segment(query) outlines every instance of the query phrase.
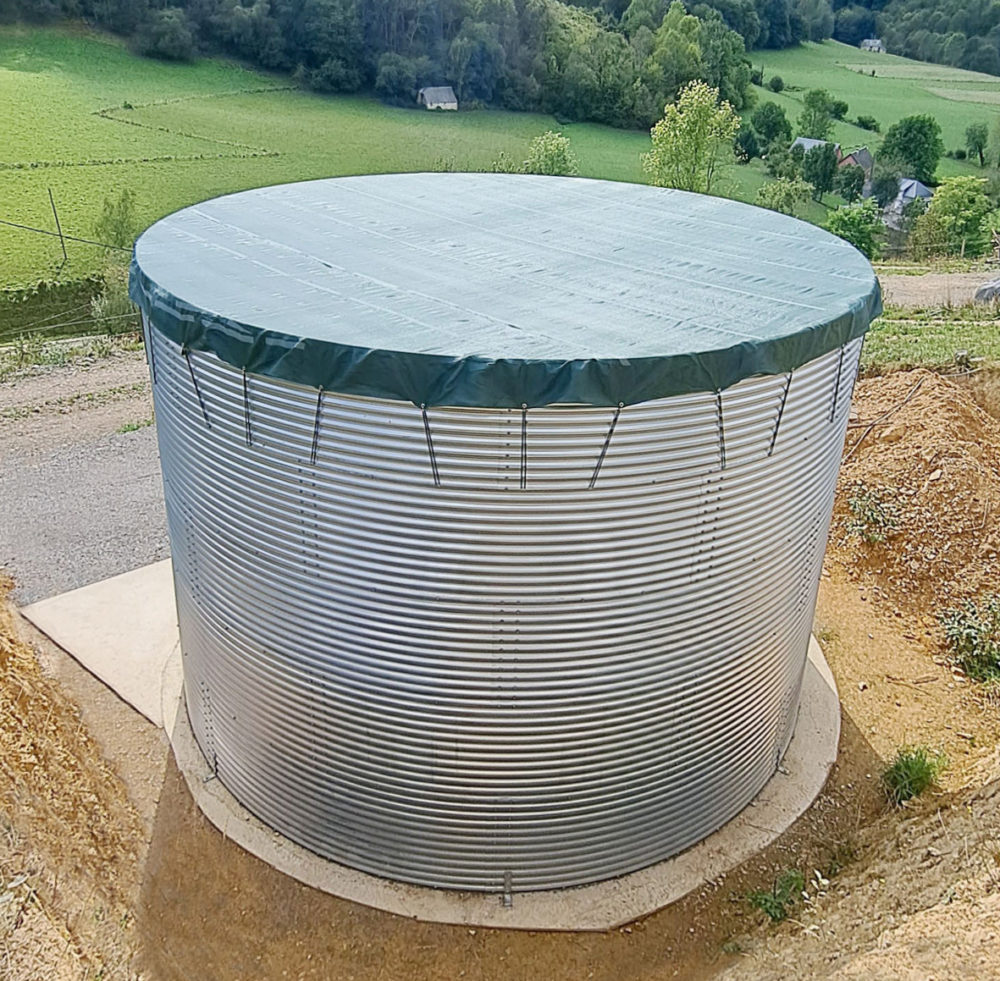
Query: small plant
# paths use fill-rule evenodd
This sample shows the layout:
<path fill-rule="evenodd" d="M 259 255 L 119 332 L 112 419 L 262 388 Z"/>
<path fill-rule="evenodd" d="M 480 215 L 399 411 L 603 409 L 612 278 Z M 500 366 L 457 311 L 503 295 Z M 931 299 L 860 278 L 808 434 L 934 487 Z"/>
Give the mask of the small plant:
<path fill-rule="evenodd" d="M 805 878 L 798 869 L 787 869 L 777 877 L 771 890 L 763 890 L 753 891 L 748 894 L 747 899 L 751 906 L 764 912 L 774 924 L 785 920 L 805 887 Z"/>
<path fill-rule="evenodd" d="M 847 503 L 850 514 L 844 525 L 849 534 L 856 535 L 868 544 L 883 543 L 899 528 L 901 517 L 899 508 L 894 499 L 894 493 L 887 488 L 872 488 L 859 481 L 854 483 L 848 492 Z"/>
<path fill-rule="evenodd" d="M 938 616 L 944 628 L 946 641 L 951 657 L 971 679 L 984 682 L 1000 680 L 1000 594 L 987 594 L 978 601 L 966 598 L 960 607 L 945 610 Z"/>
<path fill-rule="evenodd" d="M 901 747 L 891 763 L 882 774 L 882 783 L 891 804 L 898 806 L 922 793 L 936 782 L 937 778 L 947 765 L 947 758 L 941 753 L 936 752 L 924 746 Z"/>
<path fill-rule="evenodd" d="M 138 421 L 125 423 L 116 431 L 120 434 L 125 434 L 138 431 L 151 425 L 154 421 L 152 417 Z"/>

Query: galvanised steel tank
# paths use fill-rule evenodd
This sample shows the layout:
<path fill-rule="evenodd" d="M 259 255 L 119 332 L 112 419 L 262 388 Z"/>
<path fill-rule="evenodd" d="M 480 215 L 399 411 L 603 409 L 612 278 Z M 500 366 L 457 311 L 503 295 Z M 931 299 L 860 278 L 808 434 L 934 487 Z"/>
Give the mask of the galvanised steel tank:
<path fill-rule="evenodd" d="M 730 201 L 635 185 L 513 175 L 424 174 L 334 179 L 244 192 L 185 209 L 155 224 L 136 243 L 131 294 L 143 310 L 174 564 L 188 715 L 201 749 L 225 787 L 264 822 L 320 855 L 371 873 L 428 886 L 517 892 L 587 883 L 642 868 L 696 843 L 744 808 L 778 767 L 795 721 L 828 522 L 863 335 L 881 303 L 870 264 L 848 244 L 808 224 Z"/>

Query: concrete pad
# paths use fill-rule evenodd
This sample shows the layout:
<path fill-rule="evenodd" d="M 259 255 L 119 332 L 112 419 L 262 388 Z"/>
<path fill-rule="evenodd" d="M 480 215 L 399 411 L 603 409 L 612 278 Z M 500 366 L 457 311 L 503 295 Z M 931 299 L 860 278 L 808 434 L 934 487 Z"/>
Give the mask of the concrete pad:
<path fill-rule="evenodd" d="M 144 716 L 160 728 L 164 725 L 163 699 L 161 693 L 163 673 L 176 649 L 180 653 L 171 561 L 164 560 L 121 575 L 32 604 L 21 609 L 25 617 Z"/>
<path fill-rule="evenodd" d="M 433 889 L 390 881 L 328 861 L 286 839 L 244 809 L 213 774 L 193 736 L 185 707 L 170 563 L 164 562 L 32 605 L 23 611 L 34 623 L 150 719 L 166 727 L 177 763 L 199 808 L 223 834 L 265 862 L 305 884 L 343 898 L 403 916 L 425 921 L 534 930 L 605 930 L 652 913 L 742 863 L 782 834 L 811 804 L 823 786 L 836 757 L 840 726 L 840 708 L 834 680 L 816 640 L 811 640 L 796 727 L 780 769 L 747 808 L 713 835 L 681 854 L 630 875 L 573 889 L 514 894 L 512 905 L 505 907 L 499 895 Z"/>

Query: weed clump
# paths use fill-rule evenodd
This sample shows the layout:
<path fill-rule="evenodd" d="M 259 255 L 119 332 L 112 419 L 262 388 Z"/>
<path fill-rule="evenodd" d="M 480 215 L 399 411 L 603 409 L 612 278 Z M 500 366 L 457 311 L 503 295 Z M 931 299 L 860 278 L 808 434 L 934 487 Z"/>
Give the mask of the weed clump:
<path fill-rule="evenodd" d="M 937 778 L 947 765 L 947 759 L 942 753 L 936 752 L 924 746 L 901 747 L 891 763 L 882 774 L 882 783 L 891 804 L 898 806 L 922 793 L 936 782 Z"/>
<path fill-rule="evenodd" d="M 859 481 L 855 481 L 849 489 L 847 499 L 850 516 L 845 523 L 846 532 L 857 536 L 868 544 L 883 543 L 900 527 L 901 516 L 894 492 L 885 488 L 870 487 Z"/>
<path fill-rule="evenodd" d="M 803 874 L 798 869 L 787 869 L 777 877 L 771 890 L 756 890 L 749 893 L 747 899 L 751 906 L 765 913 L 774 924 L 785 920 L 806 886 Z"/>
<path fill-rule="evenodd" d="M 988 594 L 977 601 L 968 598 L 958 607 L 944 610 L 938 617 L 944 628 L 947 647 L 952 658 L 970 678 L 983 682 L 1000 680 L 1000 595 Z"/>

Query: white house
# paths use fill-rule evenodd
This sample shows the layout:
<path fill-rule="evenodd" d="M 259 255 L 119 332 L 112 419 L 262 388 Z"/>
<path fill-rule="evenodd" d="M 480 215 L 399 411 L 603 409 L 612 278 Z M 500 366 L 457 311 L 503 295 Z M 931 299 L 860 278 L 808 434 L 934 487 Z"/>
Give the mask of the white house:
<path fill-rule="evenodd" d="M 430 109 L 458 110 L 458 101 L 452 86 L 435 86 L 422 88 L 418 92 L 417 100 L 418 104 Z"/>
<path fill-rule="evenodd" d="M 878 38 L 869 38 L 861 41 L 860 46 L 860 50 L 880 53 L 886 53 L 886 48 L 882 40 Z"/>

